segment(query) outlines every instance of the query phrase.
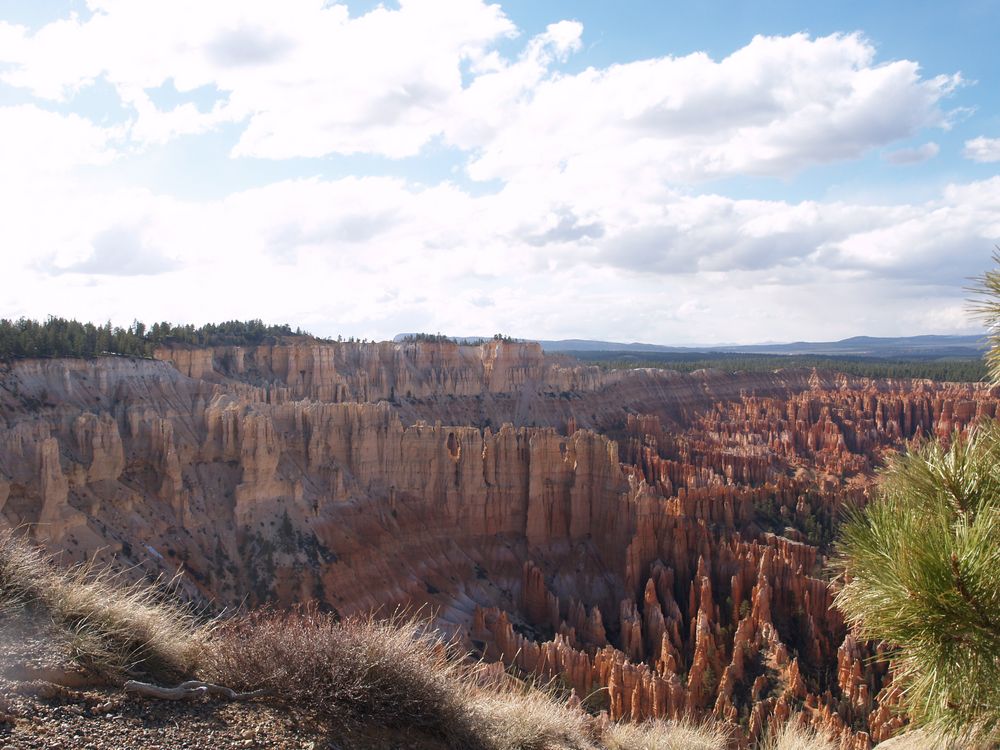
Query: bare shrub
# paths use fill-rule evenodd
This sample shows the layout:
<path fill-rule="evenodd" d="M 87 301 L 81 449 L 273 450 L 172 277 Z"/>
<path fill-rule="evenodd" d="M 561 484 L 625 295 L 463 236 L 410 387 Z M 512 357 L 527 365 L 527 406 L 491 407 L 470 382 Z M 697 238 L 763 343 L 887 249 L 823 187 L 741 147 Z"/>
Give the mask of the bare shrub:
<path fill-rule="evenodd" d="M 340 622 L 312 608 L 300 608 L 288 613 L 257 611 L 221 624 L 213 635 L 201 675 L 240 691 L 266 689 L 273 700 L 310 708 L 325 720 L 367 722 L 389 727 L 417 727 L 444 737 L 467 736 L 459 664 L 449 658 L 448 649 L 414 618 L 382 620 L 373 617 L 351 618 Z"/>
<path fill-rule="evenodd" d="M 370 617 L 349 618 L 340 622 L 309 607 L 286 613 L 257 611 L 222 624 L 213 633 L 201 676 L 241 691 L 268 689 L 269 699 L 309 708 L 319 719 L 336 724 L 348 722 L 420 729 L 447 742 L 451 747 L 472 750 L 593 750 L 590 716 L 568 707 L 553 694 L 505 675 L 500 680 L 492 669 L 460 662 L 457 654 L 420 620 L 404 616 L 381 621 Z"/>

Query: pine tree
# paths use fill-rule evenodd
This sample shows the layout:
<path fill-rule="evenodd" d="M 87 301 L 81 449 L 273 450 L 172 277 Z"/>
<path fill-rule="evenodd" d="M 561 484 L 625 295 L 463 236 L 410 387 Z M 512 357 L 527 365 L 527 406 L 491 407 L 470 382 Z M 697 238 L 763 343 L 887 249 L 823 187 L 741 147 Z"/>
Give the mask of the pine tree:
<path fill-rule="evenodd" d="M 838 567 L 845 581 L 834 602 L 863 637 L 888 644 L 897 682 L 903 687 L 905 704 L 915 724 L 939 728 L 951 733 L 974 732 L 978 741 L 1000 742 L 1000 424 L 985 420 L 966 435 L 955 434 L 947 441 L 929 441 L 891 459 L 883 473 L 874 501 L 850 514 L 840 531 Z M 1000 382 L 1000 271 L 994 270 L 980 278 L 975 310 L 983 317 L 990 332 L 989 362 L 994 382 Z"/>
<path fill-rule="evenodd" d="M 835 602 L 864 638 L 888 642 L 897 678 L 904 687 L 907 706 L 914 722 L 956 730 L 976 726 L 991 734 L 1000 729 L 1000 428 L 992 422 L 981 425 L 968 437 L 954 436 L 948 448 L 936 440 L 891 460 L 881 480 L 878 497 L 864 509 L 853 513 L 842 527 L 839 548 L 845 582 Z"/>
<path fill-rule="evenodd" d="M 976 280 L 976 284 L 971 290 L 974 294 L 972 310 L 986 325 L 988 333 L 987 339 L 989 347 L 986 357 L 993 383 L 1000 383 L 1000 246 L 993 256 L 994 264 L 998 267 L 986 272 Z"/>

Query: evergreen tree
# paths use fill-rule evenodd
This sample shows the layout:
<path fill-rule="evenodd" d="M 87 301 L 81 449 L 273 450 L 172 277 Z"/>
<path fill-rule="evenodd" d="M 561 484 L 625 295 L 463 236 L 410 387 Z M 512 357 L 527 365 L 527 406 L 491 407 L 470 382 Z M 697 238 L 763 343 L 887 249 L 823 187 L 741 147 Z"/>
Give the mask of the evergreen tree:
<path fill-rule="evenodd" d="M 835 602 L 863 637 L 887 642 L 893 649 L 891 655 L 912 718 L 919 724 L 935 724 L 954 730 L 977 725 L 994 734 L 1000 726 L 1000 428 L 991 421 L 980 426 L 968 437 L 954 436 L 948 448 L 936 440 L 891 460 L 883 475 L 877 498 L 864 509 L 853 513 L 842 527 L 839 548 L 845 582 Z"/>
<path fill-rule="evenodd" d="M 973 312 L 985 322 L 988 332 L 989 350 L 986 357 L 993 383 L 1000 383 L 1000 246 L 997 251 L 993 256 L 994 264 L 999 267 L 986 272 L 976 280 L 978 284 L 971 290 L 974 294 L 973 307 Z"/>
<path fill-rule="evenodd" d="M 311 336 L 286 324 L 268 325 L 259 320 L 244 321 L 229 321 L 219 324 L 208 324 L 199 328 L 192 325 L 175 326 L 167 322 L 154 323 L 150 328 L 137 319 L 127 328 L 115 327 L 109 322 L 99 327 L 91 323 L 82 323 L 52 316 L 43 323 L 24 318 L 15 321 L 4 319 L 0 320 L 0 361 L 28 357 L 91 357 L 113 354 L 134 357 L 151 357 L 156 347 L 163 344 L 206 346 L 229 345 L 254 345 L 288 336 Z"/>
<path fill-rule="evenodd" d="M 1000 424 L 986 420 L 965 436 L 956 434 L 947 441 L 932 441 L 891 459 L 883 474 L 876 497 L 867 507 L 852 512 L 841 529 L 837 567 L 843 575 L 843 584 L 835 603 L 863 637 L 888 643 L 898 683 L 903 686 L 905 703 L 915 724 L 939 727 L 952 733 L 971 732 L 987 743 L 1000 742 Z M 988 359 L 994 381 L 1000 382 L 1000 271 L 993 270 L 979 280 L 977 309 L 991 333 Z"/>

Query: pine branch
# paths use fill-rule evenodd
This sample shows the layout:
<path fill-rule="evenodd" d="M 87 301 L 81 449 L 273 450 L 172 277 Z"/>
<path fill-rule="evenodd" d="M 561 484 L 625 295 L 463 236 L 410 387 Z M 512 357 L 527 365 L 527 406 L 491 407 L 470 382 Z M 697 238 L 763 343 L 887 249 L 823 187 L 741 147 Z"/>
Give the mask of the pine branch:
<path fill-rule="evenodd" d="M 966 586 L 961 573 L 957 554 L 951 553 L 951 567 L 956 589 L 962 598 L 976 613 L 979 619 L 978 626 L 1000 639 L 1000 625 L 992 619 L 977 598 L 973 596 Z"/>

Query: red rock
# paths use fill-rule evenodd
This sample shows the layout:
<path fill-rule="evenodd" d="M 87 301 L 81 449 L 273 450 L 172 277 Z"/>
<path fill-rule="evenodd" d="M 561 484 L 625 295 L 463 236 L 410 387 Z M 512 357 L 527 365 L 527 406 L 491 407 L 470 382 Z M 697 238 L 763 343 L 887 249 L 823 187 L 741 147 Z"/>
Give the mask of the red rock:
<path fill-rule="evenodd" d="M 807 721 L 852 747 L 868 747 L 900 729 L 899 694 L 887 669 L 872 662 L 877 649 L 850 636 L 833 603 L 817 538 L 828 531 L 844 503 L 862 500 L 884 455 L 916 437 L 946 434 L 997 414 L 997 390 L 978 385 L 869 380 L 795 370 L 765 375 L 599 370 L 546 357 L 536 345 L 491 342 L 483 346 L 279 342 L 269 346 L 160 349 L 157 361 L 15 361 L 0 374 L 0 507 L 7 525 L 33 524 L 37 538 L 72 561 L 97 551 L 138 576 L 184 571 L 184 592 L 226 604 L 319 600 L 343 614 L 428 605 L 442 628 L 522 671 L 565 680 L 579 698 L 607 688 L 609 720 L 678 717 L 691 710 L 740 726 L 742 746 L 801 705 Z"/>

